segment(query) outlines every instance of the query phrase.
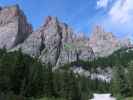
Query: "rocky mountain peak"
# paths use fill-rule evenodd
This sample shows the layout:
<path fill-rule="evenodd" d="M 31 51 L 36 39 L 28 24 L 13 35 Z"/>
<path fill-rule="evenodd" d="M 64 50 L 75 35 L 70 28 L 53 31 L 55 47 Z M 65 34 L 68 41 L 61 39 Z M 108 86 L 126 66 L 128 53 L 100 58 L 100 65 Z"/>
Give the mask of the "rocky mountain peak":
<path fill-rule="evenodd" d="M 102 57 L 107 56 L 111 54 L 116 50 L 117 50 L 122 47 L 129 47 L 127 46 L 131 43 L 126 39 L 125 41 L 124 39 L 122 40 L 119 39 L 115 36 L 114 35 L 112 32 L 105 32 L 105 30 L 100 26 L 96 26 L 93 30 L 92 35 L 91 33 L 89 44 L 92 48 L 94 52 L 96 55 L 97 56 L 98 56 Z"/>
<path fill-rule="evenodd" d="M 94 25 L 93 32 L 95 34 L 99 34 L 104 33 L 104 29 L 101 27 L 103 26 L 97 25 L 95 27 Z"/>
<path fill-rule="evenodd" d="M 30 55 L 34 57 L 38 57 L 41 61 L 45 63 L 49 63 L 49 62 L 54 66 L 59 66 L 63 64 L 75 61 L 82 60 L 87 60 L 92 59 L 96 56 L 100 56 L 101 57 L 110 55 L 112 53 L 122 47 L 126 47 L 129 43 L 128 39 L 124 40 L 120 40 L 115 37 L 111 32 L 107 32 L 99 25 L 95 26 L 89 39 L 84 34 L 86 33 L 78 33 L 78 35 L 66 24 L 62 22 L 59 21 L 56 17 L 50 16 L 47 17 L 45 23 L 39 28 L 36 31 L 32 32 L 32 27 L 27 21 L 27 19 L 24 13 L 19 7 L 18 5 L 14 5 L 12 6 L 4 7 L 0 8 L 0 48 L 6 47 L 8 49 L 15 50 L 21 48 L 23 52 Z"/>
<path fill-rule="evenodd" d="M 109 38 L 115 39 L 116 37 L 112 34 L 114 33 L 109 32 L 105 32 L 104 28 L 102 26 L 98 25 L 96 25 L 93 29 L 91 36 L 92 40 L 93 38 L 100 39 L 111 39 Z"/>
<path fill-rule="evenodd" d="M 43 29 L 47 29 L 51 27 L 53 27 L 58 28 L 59 24 L 59 22 L 57 18 L 58 17 L 49 16 L 47 18 L 46 16 L 45 23 L 43 25 Z"/>
<path fill-rule="evenodd" d="M 80 39 L 80 42 L 76 36 L 75 38 L 75 34 L 71 28 L 66 24 L 61 22 L 55 17 L 48 16 L 46 19 L 46 20 L 45 24 L 38 29 L 29 36 L 24 42 L 24 43 L 19 46 L 19 48 L 21 48 L 23 52 L 28 54 L 32 56 L 37 56 L 43 62 L 48 63 L 50 62 L 53 66 L 57 66 L 70 62 L 77 61 L 78 59 L 87 60 L 92 59 L 90 58 L 94 56 L 92 49 L 88 46 L 90 45 L 86 45 L 87 41 L 84 41 L 84 39 Z"/>
<path fill-rule="evenodd" d="M 8 49 L 15 47 L 16 45 L 23 42 L 29 35 L 32 32 L 32 28 L 31 24 L 28 23 L 26 18 L 22 10 L 20 9 L 18 5 L 12 5 L 14 6 L 10 6 L 1 8 L 0 13 L 0 48 L 6 47 Z"/>
<path fill-rule="evenodd" d="M 56 24 L 58 21 L 57 17 L 49 16 L 47 16 L 45 22 L 44 26 L 46 26 L 52 24 Z"/>

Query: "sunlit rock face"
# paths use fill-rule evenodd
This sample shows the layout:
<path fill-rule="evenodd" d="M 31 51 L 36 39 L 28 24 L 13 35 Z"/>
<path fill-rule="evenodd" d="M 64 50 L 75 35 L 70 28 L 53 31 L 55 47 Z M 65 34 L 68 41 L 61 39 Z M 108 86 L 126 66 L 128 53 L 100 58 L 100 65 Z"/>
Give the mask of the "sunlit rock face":
<path fill-rule="evenodd" d="M 91 34 L 89 43 L 90 47 L 92 47 L 93 50 L 96 56 L 101 57 L 107 56 L 111 54 L 115 51 L 123 47 L 127 47 L 130 46 L 130 41 L 127 39 L 125 39 L 121 40 L 114 36 L 113 33 L 109 32 L 105 32 L 103 28 L 101 26 L 98 26 L 94 27 L 92 34 Z"/>
<path fill-rule="evenodd" d="M 45 63 L 50 63 L 54 66 L 59 66 L 64 64 L 67 63 L 79 60 L 88 60 L 93 58 L 94 56 L 93 50 L 92 50 L 88 44 L 88 39 L 86 39 L 82 37 L 76 36 L 72 29 L 67 25 L 63 23 L 59 22 L 59 20 L 55 17 L 48 16 L 44 25 L 43 25 L 29 36 L 24 42 L 24 43 L 20 45 L 17 47 L 15 48 L 21 48 L 23 52 L 29 54 L 29 55 L 39 57 L 40 60 Z"/>
<path fill-rule="evenodd" d="M 18 44 L 24 41 L 32 31 L 32 26 L 29 24 L 28 23 L 25 16 L 23 12 L 19 7 L 18 5 L 13 5 L 15 6 L 3 7 L 4 8 L 0 7 L 0 48 L 6 47 L 8 49 L 12 48 Z"/>
<path fill-rule="evenodd" d="M 122 47 L 128 47 L 130 43 L 128 39 L 118 40 L 113 34 L 109 32 L 105 32 L 103 28 L 99 26 L 95 27 L 90 38 L 85 37 L 83 32 L 82 34 L 82 32 L 77 35 L 67 24 L 61 22 L 55 17 L 47 16 L 46 20 L 42 26 L 36 30 L 32 32 L 32 27 L 27 21 L 26 17 L 23 12 L 19 7 L 18 5 L 13 5 L 15 6 L 1 7 L 0 8 L 0 48 L 1 48 L 5 47 L 11 51 L 17 50 L 21 47 L 22 52 L 30 55 L 31 56 L 39 58 L 43 63 L 50 63 L 54 66 L 60 66 L 66 63 L 68 63 L 81 60 L 87 61 L 93 59 L 97 56 L 101 57 L 110 55 L 112 53 Z"/>

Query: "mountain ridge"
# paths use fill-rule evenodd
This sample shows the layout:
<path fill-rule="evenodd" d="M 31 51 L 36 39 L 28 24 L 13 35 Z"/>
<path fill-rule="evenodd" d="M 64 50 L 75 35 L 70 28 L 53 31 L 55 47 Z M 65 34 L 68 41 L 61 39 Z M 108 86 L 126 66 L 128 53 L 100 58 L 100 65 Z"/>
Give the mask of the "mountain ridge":
<path fill-rule="evenodd" d="M 91 36 L 87 39 L 81 32 L 81 35 L 76 35 L 76 33 L 66 24 L 59 21 L 57 17 L 48 16 L 46 19 L 45 23 L 39 28 L 37 30 L 33 31 L 32 27 L 27 21 L 26 17 L 23 12 L 19 7 L 18 5 L 14 5 L 9 7 L 1 8 L 0 13 L 0 21 L 2 22 L 0 25 L 0 38 L 1 38 L 0 44 L 0 48 L 1 48 L 5 47 L 11 51 L 18 50 L 19 48 L 23 51 L 22 52 L 38 58 L 44 63 L 50 63 L 54 66 L 59 66 L 63 64 L 68 63 L 75 61 L 82 60 L 90 60 L 95 58 L 96 57 L 107 56 L 122 47 L 126 47 L 130 46 L 130 42 L 128 41 L 124 42 L 116 38 L 113 34 L 109 32 L 105 32 L 103 28 L 100 26 L 96 26 L 93 31 Z M 4 21 L 4 27 L 6 28 L 1 27 Z M 5 36 L 4 41 L 3 39 L 3 33 Z M 11 22 L 9 23 L 5 23 L 6 21 Z M 8 41 L 8 40 L 13 40 L 9 42 Z M 3 40 L 4 44 L 3 44 Z"/>

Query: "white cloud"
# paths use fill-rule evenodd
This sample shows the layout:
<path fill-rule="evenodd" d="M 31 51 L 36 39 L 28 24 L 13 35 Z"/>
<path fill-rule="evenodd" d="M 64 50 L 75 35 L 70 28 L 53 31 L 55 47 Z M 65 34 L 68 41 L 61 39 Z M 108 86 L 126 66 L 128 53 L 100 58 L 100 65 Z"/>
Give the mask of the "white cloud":
<path fill-rule="evenodd" d="M 130 38 L 133 42 L 133 0 L 108 0 L 108 5 L 103 9 L 109 8 L 105 11 L 107 12 L 103 14 L 106 14 L 102 16 L 104 17 L 100 17 L 102 18 L 97 22 L 99 23 L 108 31 L 109 31 L 113 32 L 116 36 L 121 37 L 125 37 L 125 36 Z M 101 10 L 103 10 L 102 8 Z"/>
<path fill-rule="evenodd" d="M 108 6 L 109 0 L 98 0 L 97 3 L 97 8 L 106 8 Z"/>
<path fill-rule="evenodd" d="M 130 22 L 132 19 L 133 21 L 133 0 L 117 0 L 112 7 L 108 13 L 110 18 L 111 18 L 112 21 L 117 23 L 124 24 Z"/>

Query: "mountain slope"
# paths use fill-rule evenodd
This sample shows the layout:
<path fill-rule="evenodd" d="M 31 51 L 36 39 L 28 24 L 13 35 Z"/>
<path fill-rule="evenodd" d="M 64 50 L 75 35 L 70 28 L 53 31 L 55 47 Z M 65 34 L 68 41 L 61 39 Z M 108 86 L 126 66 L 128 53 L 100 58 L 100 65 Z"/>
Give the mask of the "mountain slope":
<path fill-rule="evenodd" d="M 78 37 L 76 37 L 75 33 L 65 24 L 64 23 L 60 23 L 56 17 L 49 17 L 51 16 L 47 17 L 46 22 L 44 25 L 30 35 L 24 42 L 20 47 L 24 53 L 30 54 L 32 56 L 40 57 L 38 58 L 41 59 L 42 62 L 49 63 L 49 62 L 54 66 L 60 65 L 74 61 L 77 61 L 78 59 L 87 60 L 92 59 L 94 56 L 92 49 L 87 44 L 88 41 L 84 39 L 82 39 Z"/>
<path fill-rule="evenodd" d="M 29 54 L 31 56 L 36 57 L 44 63 L 50 63 L 54 66 L 60 66 L 64 64 L 81 60 L 87 61 L 90 60 L 94 59 L 96 57 L 101 57 L 108 56 L 114 52 L 115 51 L 123 47 L 128 47 L 130 46 L 130 42 L 128 40 L 124 40 L 124 41 L 117 38 L 111 33 L 109 32 L 105 32 L 100 26 L 96 26 L 94 29 L 90 38 L 86 37 L 83 35 L 78 35 L 66 24 L 61 22 L 55 17 L 47 16 L 46 21 L 41 27 L 36 30 L 32 32 L 32 28 L 30 24 L 27 21 L 26 17 L 23 12 L 19 7 L 18 5 L 13 5 L 15 6 L 4 7 L 0 9 L 0 48 L 4 47 L 12 51 L 16 50 L 21 49 L 23 53 Z"/>

